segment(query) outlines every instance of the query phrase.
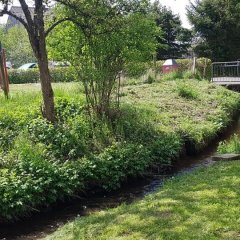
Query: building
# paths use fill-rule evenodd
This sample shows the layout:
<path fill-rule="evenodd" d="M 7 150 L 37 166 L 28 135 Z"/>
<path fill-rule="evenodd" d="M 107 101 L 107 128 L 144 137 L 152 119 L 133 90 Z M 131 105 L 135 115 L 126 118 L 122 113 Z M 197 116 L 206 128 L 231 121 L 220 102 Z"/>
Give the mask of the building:
<path fill-rule="evenodd" d="M 6 24 L 6 28 L 7 30 L 15 26 L 21 25 L 21 24 L 18 20 L 11 16 L 8 16 L 7 22 Z M 25 16 L 21 7 L 19 6 L 12 6 L 10 10 L 12 13 L 21 18 L 25 20 Z M 34 8 L 33 7 L 29 7 L 29 10 L 31 13 L 33 17 L 34 12 Z"/>

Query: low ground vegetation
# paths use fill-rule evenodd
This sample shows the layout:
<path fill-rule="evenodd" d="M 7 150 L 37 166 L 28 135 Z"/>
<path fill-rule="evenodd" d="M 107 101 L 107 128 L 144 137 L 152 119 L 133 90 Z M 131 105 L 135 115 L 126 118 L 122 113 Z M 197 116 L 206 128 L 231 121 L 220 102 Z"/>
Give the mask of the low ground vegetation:
<path fill-rule="evenodd" d="M 11 85 L 11 97 L 8 101 L 1 95 L 0 118 L 0 186 L 0 221 L 15 219 L 28 213 L 39 207 L 45 206 L 92 186 L 97 186 L 109 190 L 118 188 L 128 178 L 138 176 L 154 163 L 162 166 L 171 165 L 176 158 L 185 151 L 189 144 L 194 152 L 202 149 L 224 129 L 231 121 L 233 114 L 239 109 L 240 99 L 238 94 L 204 81 L 190 80 L 179 80 L 159 83 L 133 85 L 125 86 L 122 90 L 122 104 L 119 111 L 115 111 L 114 105 L 108 118 L 96 119 L 91 115 L 91 120 L 87 111 L 82 85 L 75 83 L 55 84 L 56 106 L 56 111 L 58 122 L 54 125 L 46 121 L 42 116 L 39 110 L 41 103 L 40 84 Z"/>
<path fill-rule="evenodd" d="M 239 135 L 236 134 L 232 136 L 228 141 L 224 141 L 219 144 L 218 148 L 218 152 L 222 154 L 230 153 L 234 153 L 239 154 L 240 152 L 240 139 Z"/>
<path fill-rule="evenodd" d="M 82 239 L 86 240 L 91 239 L 101 240 L 116 239 L 126 239 L 131 240 L 135 239 L 160 240 L 173 240 L 177 239 L 182 240 L 199 239 L 239 239 L 240 227 L 238 210 L 240 206 L 240 193 L 239 189 L 240 177 L 240 165 L 238 161 L 232 162 L 219 163 L 211 167 L 196 170 L 189 174 L 178 176 L 174 179 L 168 180 L 160 190 L 153 194 L 149 195 L 142 200 L 129 205 L 122 205 L 116 208 L 108 210 L 103 210 L 86 217 L 79 218 L 61 228 L 51 236 L 45 238 L 51 240 L 55 239 L 74 240 Z"/>

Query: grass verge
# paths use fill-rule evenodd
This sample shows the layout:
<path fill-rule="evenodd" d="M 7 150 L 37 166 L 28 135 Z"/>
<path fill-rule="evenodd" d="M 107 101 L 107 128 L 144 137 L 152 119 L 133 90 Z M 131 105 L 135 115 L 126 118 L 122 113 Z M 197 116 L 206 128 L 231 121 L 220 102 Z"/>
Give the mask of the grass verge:
<path fill-rule="evenodd" d="M 240 201 L 240 161 L 219 163 L 212 167 L 201 169 L 185 175 L 176 177 L 175 179 L 167 181 L 161 190 L 154 194 L 149 195 L 142 200 L 130 205 L 123 205 L 117 208 L 98 212 L 86 217 L 79 218 L 61 228 L 52 235 L 46 238 L 46 240 L 64 239 L 65 240 L 86 240 L 90 239 L 101 240 L 125 240 L 131 240 L 135 239 L 140 240 L 177 240 L 197 239 L 201 240 L 234 239 L 239 239 L 240 233 L 240 219 L 239 215 Z"/>

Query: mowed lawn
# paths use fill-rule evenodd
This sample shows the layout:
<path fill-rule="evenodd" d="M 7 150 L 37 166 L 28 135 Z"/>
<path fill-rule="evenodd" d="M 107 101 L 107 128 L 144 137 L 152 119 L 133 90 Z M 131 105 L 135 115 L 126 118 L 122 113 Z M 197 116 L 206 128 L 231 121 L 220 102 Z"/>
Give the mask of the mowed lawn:
<path fill-rule="evenodd" d="M 167 181 L 163 188 L 156 193 L 149 195 L 142 200 L 129 205 L 123 205 L 117 208 L 102 211 L 92 214 L 87 217 L 81 217 L 59 229 L 56 233 L 46 238 L 48 240 L 86 240 L 90 239 L 99 240 L 171 240 L 203 239 L 205 240 L 222 239 L 240 239 L 240 161 L 218 163 L 211 167 L 197 170 L 189 174 L 179 176 L 174 179 Z"/>

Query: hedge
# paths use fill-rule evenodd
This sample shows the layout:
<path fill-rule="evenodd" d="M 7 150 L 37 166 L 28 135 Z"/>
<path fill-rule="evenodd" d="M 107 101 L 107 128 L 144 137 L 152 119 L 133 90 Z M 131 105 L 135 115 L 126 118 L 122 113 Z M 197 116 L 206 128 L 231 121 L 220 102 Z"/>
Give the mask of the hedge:
<path fill-rule="evenodd" d="M 39 82 L 39 71 L 38 69 L 20 70 L 16 69 L 12 69 L 8 71 L 9 79 L 10 83 L 13 84 L 36 83 Z M 75 80 L 77 78 L 76 77 L 72 68 L 70 67 L 61 67 L 57 68 L 54 68 L 50 69 L 50 72 L 52 79 L 53 82 L 71 82 Z"/>

